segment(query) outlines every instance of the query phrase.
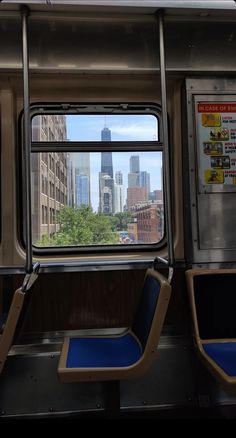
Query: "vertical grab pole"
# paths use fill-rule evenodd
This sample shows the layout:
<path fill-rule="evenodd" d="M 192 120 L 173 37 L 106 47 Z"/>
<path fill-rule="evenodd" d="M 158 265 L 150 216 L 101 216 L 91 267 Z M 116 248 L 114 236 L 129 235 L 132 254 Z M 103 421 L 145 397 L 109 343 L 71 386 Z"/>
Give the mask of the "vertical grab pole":
<path fill-rule="evenodd" d="M 168 253 L 169 263 L 171 268 L 173 268 L 174 260 L 173 235 L 172 212 L 171 194 L 170 173 L 170 165 L 169 142 L 167 110 L 166 82 L 165 61 L 164 38 L 164 27 L 163 12 L 164 11 L 160 10 L 158 15 L 159 31 L 159 48 L 160 66 L 161 88 L 162 119 L 163 135 L 163 146 L 164 154 L 163 152 L 164 164 L 164 181 L 165 185 L 166 219 L 167 239 Z"/>
<path fill-rule="evenodd" d="M 31 150 L 31 137 L 30 114 L 29 108 L 30 104 L 29 99 L 29 67 L 28 44 L 28 18 L 29 12 L 28 7 L 24 6 L 21 8 L 22 28 L 22 51 L 23 73 L 23 86 L 24 114 L 24 124 L 23 147 L 23 156 L 25 172 L 25 190 L 23 191 L 25 210 L 26 215 L 25 222 L 26 250 L 26 272 L 31 274 L 32 270 L 32 240 L 31 195 L 31 162 L 30 158 Z"/>

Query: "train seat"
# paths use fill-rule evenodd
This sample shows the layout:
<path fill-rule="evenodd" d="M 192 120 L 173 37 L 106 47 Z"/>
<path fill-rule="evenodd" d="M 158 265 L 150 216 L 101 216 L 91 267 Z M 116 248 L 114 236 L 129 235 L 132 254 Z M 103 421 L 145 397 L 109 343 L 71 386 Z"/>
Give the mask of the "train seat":
<path fill-rule="evenodd" d="M 236 278 L 236 269 L 223 269 L 215 270 L 191 269 L 186 272 L 186 278 L 193 320 L 194 336 L 197 350 L 203 362 L 212 374 L 213 374 L 226 390 L 236 390 L 236 322 L 235 318 L 236 298 L 235 290 Z"/>
<path fill-rule="evenodd" d="M 19 329 L 20 316 L 23 321 L 23 317 L 22 313 L 26 312 L 26 308 L 28 307 L 31 295 L 33 286 L 38 276 L 39 268 L 40 266 L 38 262 L 36 262 L 31 273 L 26 275 L 23 282 L 22 286 L 15 291 L 12 300 L 11 305 L 7 317 L 4 318 L 1 325 L 0 338 L 0 375 L 2 371 L 9 351 L 16 336 L 16 333 Z"/>
<path fill-rule="evenodd" d="M 153 269 L 148 269 L 146 273 L 141 293 L 140 301 L 132 327 L 124 329 L 111 330 L 107 329 L 101 330 L 96 334 L 94 330 L 87 330 L 86 333 L 82 332 L 73 337 L 65 337 L 58 366 L 58 375 L 61 382 L 95 381 L 116 380 L 127 379 L 135 377 L 145 372 L 152 362 L 156 353 L 160 335 L 169 301 L 171 292 L 171 287 L 167 279 Z"/>
<path fill-rule="evenodd" d="M 22 289 L 17 289 L 14 294 L 9 312 L 6 321 L 4 321 L 2 328 L 2 333 L 0 337 L 0 373 L 2 372 L 7 356 L 9 350 L 12 344 L 18 320 L 23 306 L 25 295 L 21 290 Z"/>

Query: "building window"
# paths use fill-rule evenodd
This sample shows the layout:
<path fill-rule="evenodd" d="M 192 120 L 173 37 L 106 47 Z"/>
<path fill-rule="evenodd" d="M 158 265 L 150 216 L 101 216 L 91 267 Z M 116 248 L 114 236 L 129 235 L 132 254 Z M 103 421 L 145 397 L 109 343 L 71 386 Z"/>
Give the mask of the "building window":
<path fill-rule="evenodd" d="M 33 243 L 36 247 L 51 247 L 88 248 L 112 247 L 121 248 L 125 245 L 139 246 L 156 245 L 164 238 L 164 217 L 162 171 L 162 145 L 159 138 L 159 121 L 160 113 L 153 107 L 136 107 L 131 105 L 127 108 L 122 106 L 104 108 L 98 115 L 96 107 L 82 114 L 77 114 L 77 109 L 73 107 L 67 113 L 59 107 L 51 114 L 48 108 L 33 109 L 32 124 L 32 150 L 31 157 L 34 186 L 32 187 L 34 204 L 32 221 Z M 41 159 L 49 166 L 41 169 Z M 49 180 L 49 191 L 47 187 Z"/>

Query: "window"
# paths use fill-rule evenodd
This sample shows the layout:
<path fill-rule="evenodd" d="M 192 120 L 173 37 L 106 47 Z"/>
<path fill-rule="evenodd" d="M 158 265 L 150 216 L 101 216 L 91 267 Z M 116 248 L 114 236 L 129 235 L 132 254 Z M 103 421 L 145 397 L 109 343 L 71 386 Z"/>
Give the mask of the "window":
<path fill-rule="evenodd" d="M 52 107 L 34 108 L 32 116 L 32 152 L 31 157 L 33 177 L 32 198 L 34 205 L 32 219 L 33 243 L 35 247 L 68 248 L 80 249 L 109 247 L 121 249 L 126 245 L 144 248 L 151 245 L 155 247 L 164 237 L 164 219 L 162 169 L 162 145 L 159 138 L 159 114 L 156 108 L 142 106 L 138 108 L 129 105 L 82 107 L 69 106 L 65 112 L 65 106 Z"/>

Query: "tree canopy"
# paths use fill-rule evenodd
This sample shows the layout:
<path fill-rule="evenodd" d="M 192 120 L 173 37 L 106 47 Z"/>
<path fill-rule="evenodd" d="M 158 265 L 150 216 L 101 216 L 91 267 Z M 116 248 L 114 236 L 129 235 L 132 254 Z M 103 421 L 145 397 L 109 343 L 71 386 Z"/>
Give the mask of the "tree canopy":
<path fill-rule="evenodd" d="M 65 206 L 58 212 L 57 222 L 60 226 L 60 230 L 51 237 L 45 236 L 35 245 L 40 246 L 68 246 L 110 244 L 118 243 L 118 236 L 113 227 L 112 226 L 109 216 L 99 213 L 93 212 L 92 208 L 84 205 L 72 208 L 72 207 Z"/>

